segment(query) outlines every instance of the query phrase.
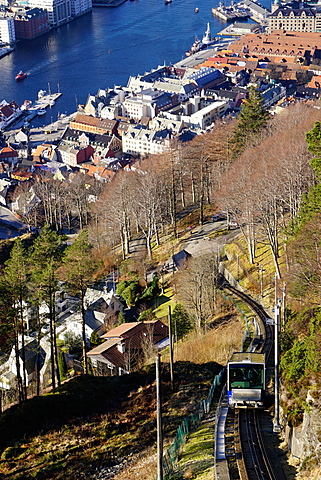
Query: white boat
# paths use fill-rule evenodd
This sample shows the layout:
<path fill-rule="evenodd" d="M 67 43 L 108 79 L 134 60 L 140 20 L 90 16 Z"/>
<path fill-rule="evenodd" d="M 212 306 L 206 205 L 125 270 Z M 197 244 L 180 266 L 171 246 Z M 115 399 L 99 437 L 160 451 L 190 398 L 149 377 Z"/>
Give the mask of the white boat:
<path fill-rule="evenodd" d="M 202 49 L 202 44 L 200 40 L 198 38 L 196 34 L 195 39 L 195 40 L 190 49 L 186 52 L 186 56 L 190 56 L 196 53 Z"/>
<path fill-rule="evenodd" d="M 40 99 L 46 95 L 46 91 L 44 90 L 39 90 L 38 95 L 38 99 Z"/>
<path fill-rule="evenodd" d="M 22 109 L 20 110 L 28 110 L 32 105 L 32 101 L 28 100 L 25 100 L 23 104 L 22 104 L 20 108 Z"/>
<path fill-rule="evenodd" d="M 38 116 L 42 116 L 42 115 L 46 114 L 46 110 L 44 109 L 39 109 L 38 111 L 37 109 L 37 114 Z"/>

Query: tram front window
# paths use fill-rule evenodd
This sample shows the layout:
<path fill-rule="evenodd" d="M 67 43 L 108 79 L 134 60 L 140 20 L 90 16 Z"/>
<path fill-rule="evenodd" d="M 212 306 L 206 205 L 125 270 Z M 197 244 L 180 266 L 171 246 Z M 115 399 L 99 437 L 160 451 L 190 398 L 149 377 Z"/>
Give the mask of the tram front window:
<path fill-rule="evenodd" d="M 264 389 L 264 373 L 263 366 L 234 366 L 230 365 L 230 374 L 229 378 L 230 384 L 230 388 L 247 388 Z"/>

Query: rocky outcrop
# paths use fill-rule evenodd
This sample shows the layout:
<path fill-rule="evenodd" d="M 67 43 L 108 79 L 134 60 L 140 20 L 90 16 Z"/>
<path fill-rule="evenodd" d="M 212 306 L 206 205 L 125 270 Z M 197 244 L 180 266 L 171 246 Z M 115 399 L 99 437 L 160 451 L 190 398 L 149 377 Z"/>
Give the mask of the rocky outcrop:
<path fill-rule="evenodd" d="M 321 467 L 321 399 L 317 398 L 318 394 L 318 390 L 310 391 L 308 393 L 306 400 L 307 408 L 304 414 L 302 424 L 298 427 L 291 427 L 286 424 L 285 431 L 285 440 L 292 455 L 300 459 L 301 463 L 301 472 L 298 478 L 321 479 L 320 469 Z"/>

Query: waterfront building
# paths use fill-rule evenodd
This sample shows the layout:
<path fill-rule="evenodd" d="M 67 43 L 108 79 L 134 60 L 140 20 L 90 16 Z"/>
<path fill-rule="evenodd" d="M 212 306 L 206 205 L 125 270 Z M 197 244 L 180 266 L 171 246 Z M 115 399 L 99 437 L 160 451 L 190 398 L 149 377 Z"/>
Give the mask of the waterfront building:
<path fill-rule="evenodd" d="M 251 17 L 255 20 L 260 22 L 265 21 L 270 11 L 263 7 L 258 3 L 252 0 L 242 0 L 241 5 L 248 9 L 250 11 Z"/>
<path fill-rule="evenodd" d="M 14 121 L 22 114 L 20 107 L 13 101 L 10 103 L 9 104 L 6 100 L 0 101 L 0 131 L 3 130 Z"/>
<path fill-rule="evenodd" d="M 16 39 L 15 32 L 14 20 L 12 16 L 5 13 L 5 14 L 0 16 L 0 44 L 12 44 L 14 43 Z"/>
<path fill-rule="evenodd" d="M 72 19 L 71 10 L 71 0 L 29 0 L 29 6 L 32 8 L 41 8 L 47 11 L 48 15 L 49 24 L 53 27 L 57 27 L 63 24 L 68 22 Z"/>
<path fill-rule="evenodd" d="M 229 46 L 230 54 L 238 55 L 240 57 L 247 55 L 247 57 L 254 57 L 258 60 L 263 60 L 269 64 L 281 64 L 285 67 L 289 64 L 296 64 L 298 69 L 300 66 L 309 65 L 312 63 L 320 64 L 321 44 L 321 37 L 320 33 L 302 32 L 285 32 L 281 29 L 267 34 L 261 34 L 257 35 L 253 34 L 244 35 Z"/>
<path fill-rule="evenodd" d="M 268 31 L 271 32 L 275 30 L 298 31 L 312 32 L 316 32 L 316 21 L 318 17 L 318 24 L 321 19 L 321 12 L 317 12 L 311 8 L 306 8 L 296 9 L 286 6 L 275 9 L 268 18 Z"/>
<path fill-rule="evenodd" d="M 286 3 L 281 3 L 280 0 L 275 0 L 272 6 L 272 13 L 267 17 L 268 31 L 270 33 L 275 30 L 297 31 L 308 32 L 321 32 L 321 6 L 317 3 L 305 4 L 296 2 Z"/>
<path fill-rule="evenodd" d="M 92 10 L 92 0 L 70 0 L 71 8 L 71 16 L 73 17 L 77 17 L 82 15 Z"/>
<path fill-rule="evenodd" d="M 49 22 L 48 18 L 48 14 L 46 10 L 38 8 L 33 8 L 29 10 L 23 9 L 16 13 L 14 18 L 14 22 L 16 37 L 20 39 L 31 39 L 41 35 L 45 33 L 50 30 Z"/>

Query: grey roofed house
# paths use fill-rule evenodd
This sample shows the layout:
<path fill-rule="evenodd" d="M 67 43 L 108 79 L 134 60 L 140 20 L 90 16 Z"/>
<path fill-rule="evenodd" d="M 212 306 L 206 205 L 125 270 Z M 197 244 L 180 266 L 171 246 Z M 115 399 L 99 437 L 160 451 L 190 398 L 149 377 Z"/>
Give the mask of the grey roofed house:
<path fill-rule="evenodd" d="M 196 71 L 195 71 L 188 75 L 188 78 L 196 83 L 200 89 L 212 86 L 221 82 L 225 80 L 225 76 L 218 70 L 213 68 L 207 67 L 203 67 Z"/>
<path fill-rule="evenodd" d="M 106 135 L 86 132 L 87 133 L 85 133 L 89 140 L 89 144 L 93 146 L 93 147 L 100 146 L 109 146 L 110 142 L 111 142 L 112 136 L 105 134 Z M 83 131 L 77 130 L 72 129 L 68 127 L 65 131 L 61 139 L 62 140 L 75 142 L 79 142 L 79 137 L 83 135 L 84 133 Z"/>
<path fill-rule="evenodd" d="M 180 133 L 177 137 L 179 141 L 183 143 L 191 141 L 197 134 L 197 133 L 191 130 L 187 129 Z"/>
<path fill-rule="evenodd" d="M 256 23 L 248 23 L 238 22 L 234 22 L 233 26 L 233 30 L 240 30 L 244 31 L 245 30 L 249 32 L 247 33 L 250 33 L 258 29 L 259 25 Z"/>
<path fill-rule="evenodd" d="M 192 82 L 183 81 L 178 79 L 167 79 L 163 79 L 158 81 L 153 84 L 154 88 L 161 90 L 168 93 L 174 93 L 186 96 L 186 97 L 190 96 L 198 90 L 197 86 Z"/>
<path fill-rule="evenodd" d="M 33 340 L 25 345 L 25 359 L 26 371 L 29 376 L 35 371 L 36 362 L 38 357 L 38 365 L 40 369 L 43 367 L 46 357 L 46 353 L 44 349 L 40 346 L 38 352 L 38 344 L 37 340 Z M 23 352 L 22 347 L 19 351 L 19 355 L 22 361 L 23 357 Z M 38 356 L 39 353 L 39 358 Z"/>
<path fill-rule="evenodd" d="M 181 250 L 181 251 L 176 254 L 172 256 L 172 259 L 173 269 L 181 269 L 185 268 L 189 259 L 192 255 L 184 249 Z"/>
<path fill-rule="evenodd" d="M 280 84 L 276 84 L 266 90 L 262 92 L 260 92 L 263 98 L 264 106 L 267 107 L 273 105 L 279 101 L 281 99 L 286 96 L 286 88 Z"/>

